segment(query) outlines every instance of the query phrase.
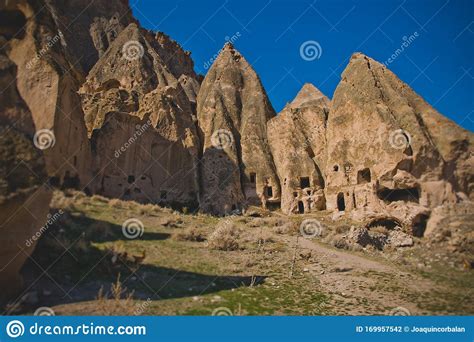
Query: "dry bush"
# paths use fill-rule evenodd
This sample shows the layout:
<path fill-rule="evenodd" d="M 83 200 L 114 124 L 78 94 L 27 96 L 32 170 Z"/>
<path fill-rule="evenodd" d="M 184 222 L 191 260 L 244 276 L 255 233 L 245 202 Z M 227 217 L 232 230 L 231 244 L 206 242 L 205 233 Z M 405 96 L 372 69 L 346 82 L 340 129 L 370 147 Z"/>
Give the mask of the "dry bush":
<path fill-rule="evenodd" d="M 54 191 L 52 200 L 50 206 L 52 208 L 64 209 L 65 210 L 70 211 L 74 210 L 74 205 L 75 199 L 72 197 L 66 197 L 64 193 L 60 191 Z"/>
<path fill-rule="evenodd" d="M 229 222 L 221 222 L 218 226 L 210 235 L 208 239 L 208 247 L 212 249 L 229 251 L 232 250 L 238 250 L 239 246 L 238 240 L 240 236 L 240 230 L 233 223 Z"/>
<path fill-rule="evenodd" d="M 277 234 L 293 234 L 299 231 L 299 225 L 293 222 L 288 222 L 281 225 L 276 226 L 273 228 L 273 232 Z"/>
<path fill-rule="evenodd" d="M 99 290 L 96 299 L 101 312 L 106 315 L 126 315 L 130 316 L 134 314 L 135 308 L 133 302 L 134 291 L 129 292 L 126 287 L 124 287 L 120 280 L 120 274 L 119 274 L 115 283 L 111 284 L 110 293 L 104 294 L 103 285 Z"/>
<path fill-rule="evenodd" d="M 351 227 L 348 225 L 338 225 L 337 227 L 336 225 L 335 232 L 337 234 L 344 234 L 349 232 Z"/>
<path fill-rule="evenodd" d="M 108 203 L 109 201 L 109 199 L 105 197 L 98 195 L 93 195 L 90 199 L 93 201 L 103 203 Z"/>
<path fill-rule="evenodd" d="M 178 241 L 188 241 L 201 242 L 206 240 L 205 235 L 200 232 L 196 227 L 191 227 L 181 231 L 177 232 L 173 234 L 173 238 Z"/>
<path fill-rule="evenodd" d="M 246 224 L 249 227 L 254 227 L 252 228 L 264 226 L 265 225 L 265 221 L 261 218 L 254 218 Z"/>
<path fill-rule="evenodd" d="M 110 207 L 115 208 L 122 208 L 123 206 L 123 201 L 122 201 L 119 199 L 114 198 L 114 199 L 109 200 L 108 204 L 109 204 Z"/>

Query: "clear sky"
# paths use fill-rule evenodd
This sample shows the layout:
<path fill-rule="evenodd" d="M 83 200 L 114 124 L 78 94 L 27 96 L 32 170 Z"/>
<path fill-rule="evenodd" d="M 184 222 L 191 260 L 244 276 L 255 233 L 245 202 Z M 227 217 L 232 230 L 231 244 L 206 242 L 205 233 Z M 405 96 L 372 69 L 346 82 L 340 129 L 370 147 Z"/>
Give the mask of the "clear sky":
<path fill-rule="evenodd" d="M 310 82 L 331 98 L 352 53 L 359 51 L 381 62 L 388 62 L 388 67 L 439 111 L 465 128 L 474 131 L 474 72 L 472 68 L 474 59 L 474 0 L 321 0 L 317 1 L 287 0 L 194 1 L 190 0 L 130 0 L 135 16 L 145 28 L 166 33 L 192 53 L 196 71 L 204 75 L 212 58 L 229 38 L 234 40 L 234 45 L 252 65 L 259 75 L 276 111 L 280 111 L 287 102 L 291 101 L 304 83 Z M 302 56 L 300 48 L 306 41 L 310 46 Z"/>

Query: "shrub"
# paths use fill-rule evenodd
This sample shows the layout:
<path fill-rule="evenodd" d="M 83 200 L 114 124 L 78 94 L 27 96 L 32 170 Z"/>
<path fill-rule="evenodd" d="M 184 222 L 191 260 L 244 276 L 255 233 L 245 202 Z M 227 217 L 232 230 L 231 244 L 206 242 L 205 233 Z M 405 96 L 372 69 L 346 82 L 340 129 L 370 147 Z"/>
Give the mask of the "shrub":
<path fill-rule="evenodd" d="M 205 236 L 194 227 L 191 227 L 181 231 L 178 232 L 172 235 L 175 240 L 182 241 L 189 241 L 200 242 L 205 241 Z"/>
<path fill-rule="evenodd" d="M 238 239 L 240 235 L 240 231 L 233 223 L 229 222 L 220 223 L 214 231 L 208 238 L 208 247 L 212 249 L 229 251 L 232 250 L 237 250 L 239 247 Z"/>

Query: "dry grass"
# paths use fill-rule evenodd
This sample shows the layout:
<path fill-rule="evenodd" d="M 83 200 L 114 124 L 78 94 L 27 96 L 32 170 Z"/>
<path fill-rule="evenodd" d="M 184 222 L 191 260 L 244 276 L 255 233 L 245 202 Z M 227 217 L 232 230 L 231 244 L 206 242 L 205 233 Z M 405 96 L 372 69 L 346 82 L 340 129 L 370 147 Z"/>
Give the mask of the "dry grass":
<path fill-rule="evenodd" d="M 195 227 L 191 227 L 178 232 L 177 232 L 173 234 L 173 239 L 174 239 L 178 241 L 188 241 L 201 242 L 206 240 L 206 236 Z"/>
<path fill-rule="evenodd" d="M 240 230 L 236 227 L 234 223 L 226 221 L 221 222 L 217 228 L 212 232 L 208 238 L 208 247 L 212 249 L 228 251 L 235 250 L 239 249 L 239 245 L 238 240 L 240 236 Z"/>
<path fill-rule="evenodd" d="M 299 231 L 299 227 L 296 223 L 292 222 L 288 222 L 281 225 L 278 225 L 273 228 L 273 232 L 277 234 L 287 234 L 292 235 L 297 232 Z"/>

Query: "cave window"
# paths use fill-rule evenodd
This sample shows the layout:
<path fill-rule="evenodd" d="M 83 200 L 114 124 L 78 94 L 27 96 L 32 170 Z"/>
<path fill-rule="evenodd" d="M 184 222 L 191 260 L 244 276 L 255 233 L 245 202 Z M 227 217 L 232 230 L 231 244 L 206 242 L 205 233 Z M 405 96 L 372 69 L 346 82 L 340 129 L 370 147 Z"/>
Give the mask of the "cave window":
<path fill-rule="evenodd" d="M 256 173 L 252 173 L 254 172 L 250 173 L 250 183 L 256 183 Z"/>
<path fill-rule="evenodd" d="M 296 198 L 298 195 L 298 193 L 297 192 L 293 192 L 293 196 Z"/>
<path fill-rule="evenodd" d="M 333 168 L 333 169 L 336 173 L 339 169 L 339 166 L 338 165 L 334 165 Z"/>
<path fill-rule="evenodd" d="M 369 168 L 365 168 L 365 169 L 358 171 L 357 178 L 357 182 L 358 184 L 369 183 L 371 182 L 371 172 Z"/>
<path fill-rule="evenodd" d="M 135 177 L 133 175 L 129 175 L 127 179 L 128 183 L 131 184 L 135 181 Z"/>
<path fill-rule="evenodd" d="M 344 195 L 343 193 L 339 193 L 337 196 L 337 207 L 339 211 L 345 211 L 345 204 Z"/>
<path fill-rule="evenodd" d="M 161 192 L 160 190 L 160 199 L 162 199 L 162 200 L 167 198 L 167 191 L 162 190 Z"/>
<path fill-rule="evenodd" d="M 142 180 L 146 180 L 146 176 L 142 176 L 141 179 Z"/>
<path fill-rule="evenodd" d="M 136 193 L 141 193 L 141 189 L 139 188 L 135 188 L 134 191 Z"/>
<path fill-rule="evenodd" d="M 298 212 L 302 214 L 303 212 L 304 214 L 304 205 L 302 201 L 299 201 L 298 204 Z"/>
<path fill-rule="evenodd" d="M 310 187 L 310 181 L 309 177 L 300 177 L 300 186 L 302 189 L 305 188 Z"/>
<path fill-rule="evenodd" d="M 407 202 L 414 202 L 418 203 L 420 195 L 419 194 L 419 190 L 416 188 L 410 188 L 406 189 L 385 189 L 377 191 L 377 196 L 382 200 L 386 202 L 404 201 Z"/>
<path fill-rule="evenodd" d="M 267 197 L 273 197 L 273 190 L 271 186 L 266 186 L 265 189 Z"/>
<path fill-rule="evenodd" d="M 23 39 L 25 32 L 26 19 L 24 15 L 21 11 L 17 10 L 2 10 L 0 13 L 0 35 L 4 36 L 8 40 L 14 38 Z"/>
<path fill-rule="evenodd" d="M 73 159 L 73 165 L 76 166 L 77 166 L 77 156 L 74 156 Z"/>
<path fill-rule="evenodd" d="M 426 229 L 427 223 L 429 216 L 424 214 L 419 214 L 421 215 L 416 216 L 413 222 L 412 234 L 417 237 L 423 237 L 424 233 Z"/>

